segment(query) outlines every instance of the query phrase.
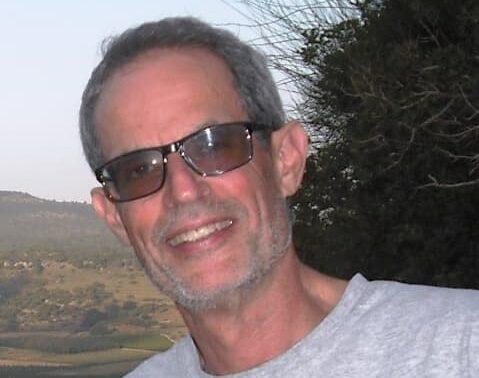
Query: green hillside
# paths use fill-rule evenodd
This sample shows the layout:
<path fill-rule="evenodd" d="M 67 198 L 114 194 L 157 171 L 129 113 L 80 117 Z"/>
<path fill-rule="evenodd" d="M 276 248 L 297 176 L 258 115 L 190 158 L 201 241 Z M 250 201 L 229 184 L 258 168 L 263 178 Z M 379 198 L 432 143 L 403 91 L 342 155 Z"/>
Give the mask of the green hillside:
<path fill-rule="evenodd" d="M 67 260 L 76 259 L 72 254 L 98 259 L 104 258 L 116 260 L 118 259 L 132 257 L 130 250 L 122 246 L 114 237 L 107 228 L 95 215 L 93 210 L 89 204 L 73 202 L 58 202 L 37 198 L 25 193 L 5 191 L 0 191 L 0 258 L 9 256 L 38 251 L 64 254 Z"/>
<path fill-rule="evenodd" d="M 133 251 L 121 245 L 102 222 L 98 220 L 89 204 L 72 202 L 58 202 L 37 198 L 26 193 L 7 191 L 0 191 L 0 376 L 19 377 L 51 376 L 64 373 L 73 376 L 95 376 L 110 377 L 119 376 L 155 351 L 164 349 L 185 332 L 184 325 L 172 302 L 164 296 L 148 281 L 136 260 Z"/>

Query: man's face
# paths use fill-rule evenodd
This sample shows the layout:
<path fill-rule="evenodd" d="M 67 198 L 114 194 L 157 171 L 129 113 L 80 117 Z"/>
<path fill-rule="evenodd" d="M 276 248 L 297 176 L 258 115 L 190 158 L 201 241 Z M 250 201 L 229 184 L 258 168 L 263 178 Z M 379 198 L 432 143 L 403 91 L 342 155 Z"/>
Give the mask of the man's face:
<path fill-rule="evenodd" d="M 103 216 L 118 235 L 133 246 L 137 255 L 153 282 L 181 305 L 192 310 L 201 310 L 215 305 L 233 293 L 254 285 L 268 272 L 290 244 L 290 232 L 286 206 L 275 171 L 274 155 L 254 137 L 254 157 L 248 164 L 220 176 L 202 177 L 191 170 L 176 152 L 168 156 L 167 173 L 163 187 L 150 196 L 116 205 L 107 202 L 99 191 L 94 191 L 93 200 L 96 209 L 102 200 L 108 214 Z M 161 50 L 151 51 L 116 72 L 108 82 L 100 97 L 95 116 L 104 155 L 108 160 L 127 152 L 148 147 L 165 145 L 184 137 L 207 125 L 248 120 L 233 85 L 232 76 L 222 61 L 208 52 L 197 49 L 183 50 Z"/>

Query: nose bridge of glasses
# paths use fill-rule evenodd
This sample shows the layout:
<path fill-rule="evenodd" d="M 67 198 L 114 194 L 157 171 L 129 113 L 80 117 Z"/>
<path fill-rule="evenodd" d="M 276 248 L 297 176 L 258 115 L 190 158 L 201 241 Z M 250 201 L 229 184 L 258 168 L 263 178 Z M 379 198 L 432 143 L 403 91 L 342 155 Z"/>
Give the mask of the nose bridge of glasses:
<path fill-rule="evenodd" d="M 190 159 L 185 152 L 184 147 L 183 149 L 183 144 L 185 140 L 180 140 L 163 147 L 162 151 L 163 155 L 163 159 L 165 166 L 168 161 L 168 156 L 172 153 L 177 153 L 190 169 L 197 174 L 201 176 L 205 176 L 205 173 L 199 170 L 197 166 Z"/>

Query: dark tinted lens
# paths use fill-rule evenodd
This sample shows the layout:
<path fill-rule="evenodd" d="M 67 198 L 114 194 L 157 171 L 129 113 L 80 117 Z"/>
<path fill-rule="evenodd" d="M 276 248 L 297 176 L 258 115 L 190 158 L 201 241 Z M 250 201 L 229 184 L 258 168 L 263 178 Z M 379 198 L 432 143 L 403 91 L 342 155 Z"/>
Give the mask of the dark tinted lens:
<path fill-rule="evenodd" d="M 252 153 L 251 143 L 248 130 L 243 124 L 232 124 L 230 125 L 220 125 L 207 128 L 184 142 L 183 147 L 185 158 L 198 172 L 208 175 L 218 175 L 236 168 L 246 163 L 251 159 Z"/>
<path fill-rule="evenodd" d="M 106 179 L 106 187 L 113 199 L 123 201 L 138 198 L 152 193 L 160 188 L 163 183 L 164 177 L 164 173 L 163 156 L 158 150 L 143 150 L 123 156 L 113 161 L 104 168 L 104 175 Z"/>

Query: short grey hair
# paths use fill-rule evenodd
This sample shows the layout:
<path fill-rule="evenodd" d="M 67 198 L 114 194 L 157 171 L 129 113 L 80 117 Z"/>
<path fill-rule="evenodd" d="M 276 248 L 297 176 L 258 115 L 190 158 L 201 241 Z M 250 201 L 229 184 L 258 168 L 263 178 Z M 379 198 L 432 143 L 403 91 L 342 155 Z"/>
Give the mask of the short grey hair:
<path fill-rule="evenodd" d="M 80 134 L 85 156 L 92 170 L 104 163 L 104 158 L 96 131 L 94 119 L 96 105 L 107 80 L 119 69 L 150 50 L 160 48 L 204 48 L 222 59 L 231 71 L 234 81 L 235 88 L 238 93 L 243 108 L 248 115 L 250 121 L 266 125 L 272 130 L 280 128 L 284 123 L 285 117 L 280 97 L 276 86 L 264 55 L 239 39 L 229 31 L 211 26 L 197 19 L 189 17 L 168 18 L 155 22 L 144 23 L 104 42 L 102 49 L 103 58 L 93 71 L 84 91 L 80 108 L 79 117 Z"/>

